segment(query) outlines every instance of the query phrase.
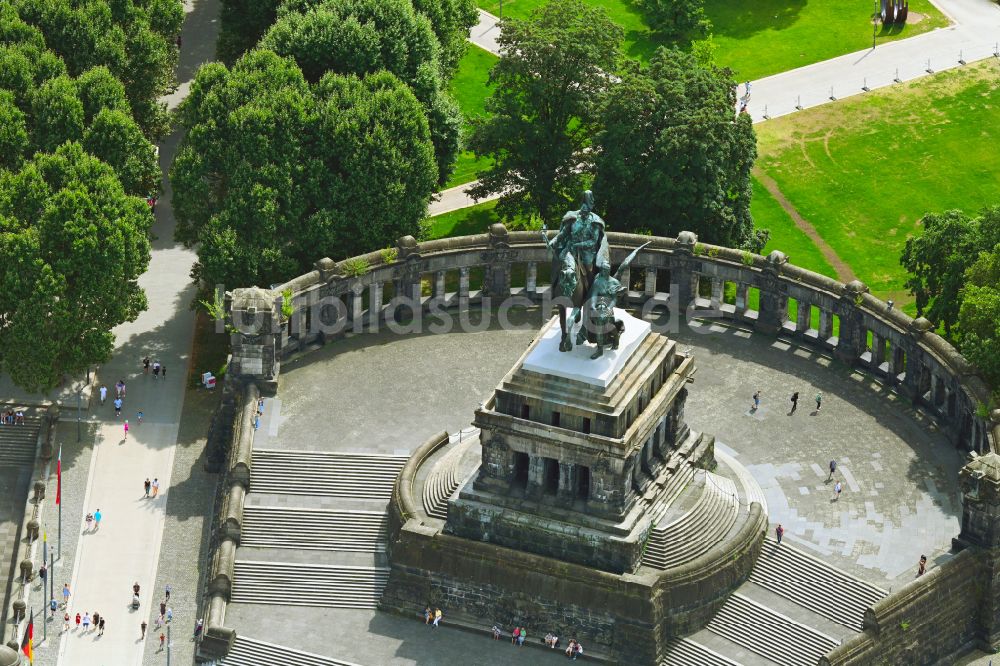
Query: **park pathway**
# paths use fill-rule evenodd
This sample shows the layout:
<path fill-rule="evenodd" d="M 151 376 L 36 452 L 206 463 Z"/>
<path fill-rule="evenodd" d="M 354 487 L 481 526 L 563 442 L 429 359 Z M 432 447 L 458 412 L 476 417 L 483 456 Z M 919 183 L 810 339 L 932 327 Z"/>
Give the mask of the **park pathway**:
<path fill-rule="evenodd" d="M 953 22 L 951 26 L 863 51 L 852 53 L 771 76 L 752 82 L 752 93 L 748 111 L 755 122 L 793 113 L 797 110 L 818 106 L 841 98 L 864 93 L 865 86 L 872 90 L 919 78 L 930 73 L 962 66 L 959 60 L 971 62 L 1000 55 L 1000 6 L 990 0 L 933 0 L 936 6 Z M 464 192 L 474 182 L 441 191 L 428 208 L 428 216 L 434 216 L 498 198 L 494 195 L 477 201 Z M 497 55 L 496 38 L 499 32 L 499 18 L 479 9 L 479 23 L 470 30 L 469 41 Z M 740 85 L 740 96 L 745 91 Z"/>
<path fill-rule="evenodd" d="M 102 510 L 102 526 L 78 540 L 70 584 L 73 592 L 70 613 L 98 610 L 109 622 L 104 637 L 72 631 L 63 635 L 59 647 L 59 664 L 141 665 L 146 644 L 139 640 L 139 624 L 161 600 L 163 591 L 154 589 L 167 505 L 171 495 L 170 480 L 186 384 L 195 313 L 188 308 L 195 293 L 189 274 L 196 255 L 173 241 L 175 223 L 169 201 L 169 185 L 164 174 L 166 190 L 157 207 L 150 269 L 139 280 L 148 297 L 149 308 L 134 321 L 115 328 L 116 349 L 110 362 L 99 370 L 97 380 L 112 389 L 119 377 L 126 380 L 126 398 L 121 420 L 115 418 L 111 405 L 92 404 L 98 426 L 84 500 L 85 511 Z M 199 64 L 213 60 L 219 12 L 217 0 L 184 0 L 186 16 L 178 78 L 185 84 L 165 100 L 171 108 L 177 106 Z M 161 144 L 160 163 L 165 173 L 174 156 L 181 136 L 176 131 Z M 166 379 L 141 374 L 141 359 L 145 356 L 162 361 L 169 373 Z M 160 496 L 146 500 L 143 495 L 143 482 L 146 477 L 159 479 Z M 135 612 L 129 608 L 133 584 L 141 584 L 141 609 Z M 66 522 L 65 529 L 82 529 L 71 515 Z M 178 598 L 175 592 L 173 603 L 186 606 L 194 601 Z M 127 417 L 131 427 L 125 440 L 123 422 Z M 146 415 L 141 425 L 135 419 L 139 409 Z M 194 621 L 183 617 L 184 628 Z M 151 626 L 146 641 L 154 640 Z"/>

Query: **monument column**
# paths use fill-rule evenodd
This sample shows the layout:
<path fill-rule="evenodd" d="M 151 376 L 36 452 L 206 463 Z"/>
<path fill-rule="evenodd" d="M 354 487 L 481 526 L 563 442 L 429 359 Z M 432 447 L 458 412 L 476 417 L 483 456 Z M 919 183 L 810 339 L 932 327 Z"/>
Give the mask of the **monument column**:
<path fill-rule="evenodd" d="M 495 299 L 502 299 L 509 296 L 511 279 L 510 272 L 511 261 L 517 252 L 511 249 L 508 243 L 508 232 L 505 226 L 500 223 L 492 224 L 489 231 L 490 250 L 483 253 L 484 260 L 488 262 L 484 278 L 483 293 Z"/>
<path fill-rule="evenodd" d="M 575 499 L 576 492 L 577 472 L 577 466 L 571 463 L 559 462 L 559 482 L 557 496 L 557 504 L 567 508 L 571 507 Z"/>

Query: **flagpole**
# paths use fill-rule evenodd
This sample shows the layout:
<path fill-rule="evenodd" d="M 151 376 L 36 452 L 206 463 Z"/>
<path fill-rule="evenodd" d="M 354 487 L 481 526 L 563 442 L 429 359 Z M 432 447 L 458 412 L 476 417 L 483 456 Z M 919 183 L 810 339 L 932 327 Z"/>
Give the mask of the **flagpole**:
<path fill-rule="evenodd" d="M 58 558 L 61 562 L 61 537 L 62 515 L 61 488 L 61 451 L 62 445 L 60 444 L 57 463 L 57 494 L 58 516 Z"/>

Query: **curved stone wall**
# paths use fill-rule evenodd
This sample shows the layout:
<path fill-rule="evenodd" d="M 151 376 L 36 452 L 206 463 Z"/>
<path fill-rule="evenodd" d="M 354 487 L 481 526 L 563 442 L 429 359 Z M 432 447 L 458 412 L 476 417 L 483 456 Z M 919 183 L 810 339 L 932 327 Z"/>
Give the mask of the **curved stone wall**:
<path fill-rule="evenodd" d="M 871 295 L 867 286 L 858 281 L 845 284 L 789 264 L 784 254 L 776 251 L 767 256 L 699 243 L 693 233 L 683 232 L 675 239 L 609 232 L 613 262 L 620 262 L 633 248 L 648 243 L 625 273 L 632 307 L 667 310 L 675 322 L 683 315 L 726 319 L 768 334 L 789 336 L 831 354 L 844 363 L 863 368 L 932 414 L 956 446 L 981 453 L 1000 450 L 1000 411 L 985 413 L 991 390 L 967 361 L 922 318 L 914 319 Z M 464 305 L 496 305 L 511 296 L 541 301 L 550 296 L 548 253 L 537 232 L 509 232 L 499 223 L 483 234 L 417 243 L 412 237 L 404 237 L 393 250 L 370 253 L 337 263 L 329 259 L 320 260 L 313 271 L 270 289 L 238 289 L 226 295 L 229 323 L 235 327 L 232 374 L 260 382 L 263 389 L 274 388 L 281 358 L 303 349 L 308 344 L 421 314 Z M 789 305 L 794 301 L 797 315 L 789 318 Z"/>

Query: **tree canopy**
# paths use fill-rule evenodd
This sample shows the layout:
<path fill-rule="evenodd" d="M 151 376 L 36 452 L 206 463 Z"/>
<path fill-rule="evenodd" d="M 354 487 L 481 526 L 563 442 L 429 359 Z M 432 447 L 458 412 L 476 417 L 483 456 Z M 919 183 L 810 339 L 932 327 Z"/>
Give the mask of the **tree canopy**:
<path fill-rule="evenodd" d="M 688 40 L 705 36 L 711 29 L 711 24 L 704 11 L 704 0 L 638 0 L 637 2 L 651 28 L 662 35 L 682 42 Z"/>
<path fill-rule="evenodd" d="M 152 217 L 144 200 L 126 195 L 112 168 L 85 152 L 78 143 L 66 143 L 53 154 L 39 154 L 17 171 L 0 171 L 0 289 L 5 296 L 0 307 L 0 370 L 7 372 L 17 384 L 29 390 L 47 390 L 57 385 L 64 374 L 78 374 L 110 357 L 114 340 L 111 330 L 121 323 L 134 320 L 146 306 L 145 296 L 137 281 L 149 263 L 148 233 Z"/>
<path fill-rule="evenodd" d="M 910 275 L 905 284 L 916 299 L 917 313 L 944 327 L 948 336 L 957 322 L 962 301 L 961 292 L 966 280 L 966 271 L 974 264 L 981 253 L 990 251 L 1000 243 L 1000 206 L 984 209 L 977 218 L 958 210 L 926 214 L 922 220 L 923 233 L 907 239 L 900 262 Z"/>
<path fill-rule="evenodd" d="M 593 187 L 599 196 L 599 203 L 616 229 L 650 232 L 671 237 L 684 230 L 694 231 L 707 242 L 759 251 L 767 241 L 767 233 L 755 230 L 750 210 L 751 188 L 750 172 L 756 157 L 756 140 L 750 117 L 743 113 L 734 118 L 735 94 L 730 72 L 678 50 L 661 49 L 652 59 L 648 68 L 633 67 L 623 75 L 601 112 L 600 130 L 595 141 L 596 174 Z"/>
<path fill-rule="evenodd" d="M 966 285 L 963 290 L 959 316 L 960 344 L 962 352 L 968 360 L 977 366 L 993 387 L 996 395 L 1000 396 L 1000 243 L 991 250 L 980 253 L 976 261 L 966 272 Z"/>
<path fill-rule="evenodd" d="M 122 83 L 136 121 L 148 137 L 155 138 L 164 134 L 169 124 L 165 109 L 157 100 L 172 85 L 177 53 L 174 43 L 183 19 L 183 6 L 178 0 L 68 0 L 10 0 L 0 19 L 10 23 L 0 34 L 7 44 L 24 44 L 49 49 L 64 61 L 68 75 L 75 77 L 97 66 L 105 66 Z"/>
<path fill-rule="evenodd" d="M 597 122 L 599 110 L 618 65 L 623 32 L 602 9 L 577 0 L 553 0 L 534 11 L 529 20 L 504 19 L 498 41 L 502 57 L 491 70 L 489 82 L 496 87 L 485 103 L 489 117 L 474 119 L 468 145 L 478 157 L 490 156 L 494 165 L 477 174 L 480 183 L 470 190 L 477 198 L 500 192 L 499 211 L 504 217 L 537 214 L 550 221 L 557 210 L 577 197 L 587 178 L 588 148 Z"/>
<path fill-rule="evenodd" d="M 402 235 L 418 233 L 437 175 L 426 114 L 408 86 L 387 71 L 360 77 L 328 73 L 312 86 L 293 60 L 260 48 L 245 55 L 230 69 L 218 63 L 203 67 L 194 80 L 189 98 L 181 105 L 180 119 L 188 131 L 171 171 L 178 240 L 198 247 L 199 259 L 194 276 L 211 284 L 247 285 L 280 282 L 309 268 L 319 257 L 343 258 L 389 245 Z"/>
<path fill-rule="evenodd" d="M 279 11 L 279 18 L 260 41 L 260 47 L 294 59 L 309 82 L 313 84 L 328 72 L 361 76 L 385 69 L 409 85 L 426 110 L 438 166 L 438 180 L 443 183 L 450 173 L 459 149 L 461 116 L 457 106 L 447 93 L 443 82 L 439 43 L 427 17 L 414 10 L 410 0 L 326 0 L 322 2 L 286 2 Z"/>

